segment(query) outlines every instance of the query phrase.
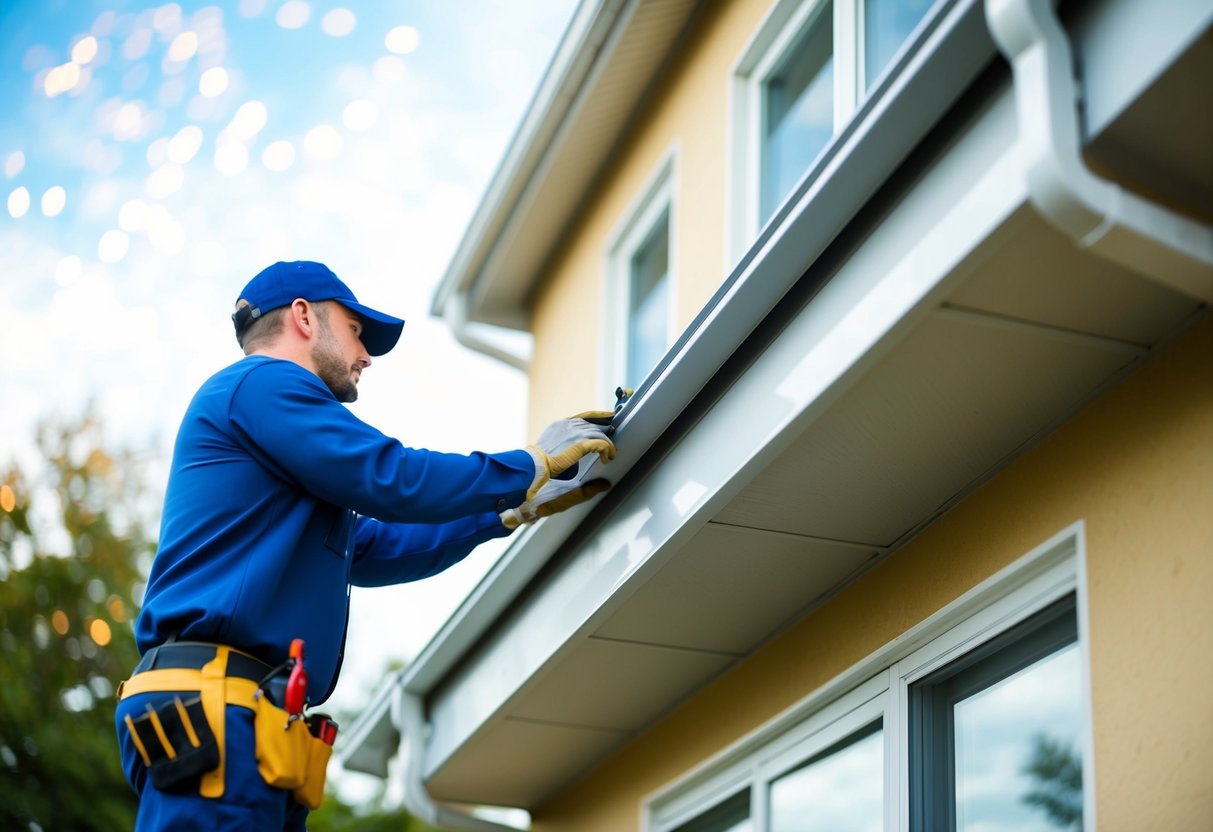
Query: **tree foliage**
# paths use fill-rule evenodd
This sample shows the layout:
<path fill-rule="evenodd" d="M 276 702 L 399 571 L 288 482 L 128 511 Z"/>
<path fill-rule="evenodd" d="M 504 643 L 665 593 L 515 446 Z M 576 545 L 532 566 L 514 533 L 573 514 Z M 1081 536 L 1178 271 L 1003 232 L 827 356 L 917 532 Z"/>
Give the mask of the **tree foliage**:
<path fill-rule="evenodd" d="M 1023 770 L 1033 781 L 1033 786 L 1022 798 L 1023 802 L 1042 810 L 1053 825 L 1061 829 L 1081 830 L 1083 813 L 1082 784 L 1082 762 L 1079 753 L 1061 740 L 1053 739 L 1042 733 L 1034 737 L 1032 755 Z"/>
<path fill-rule="evenodd" d="M 0 627 L 0 829 L 129 830 L 133 825 L 136 801 L 121 772 L 113 730 L 114 690 L 138 660 L 131 627 L 143 581 L 137 564 L 149 558 L 153 545 L 139 511 L 144 486 L 128 475 L 138 470 L 137 460 L 130 454 L 111 455 L 100 449 L 101 430 L 95 419 L 86 416 L 75 423 L 42 426 L 37 445 L 46 466 L 36 482 L 11 463 L 0 474 Z M 58 510 L 33 512 L 37 501 Z"/>

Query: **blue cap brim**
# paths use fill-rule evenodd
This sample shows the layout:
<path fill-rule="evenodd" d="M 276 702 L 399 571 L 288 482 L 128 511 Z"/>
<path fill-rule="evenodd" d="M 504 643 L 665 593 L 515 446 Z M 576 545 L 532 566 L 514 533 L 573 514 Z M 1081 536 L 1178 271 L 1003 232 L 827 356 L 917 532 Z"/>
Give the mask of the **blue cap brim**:
<path fill-rule="evenodd" d="M 401 336 L 404 320 L 382 313 L 358 303 L 340 299 L 334 300 L 356 313 L 362 321 L 363 327 L 360 339 L 370 356 L 381 356 L 390 351 L 396 344 Z"/>

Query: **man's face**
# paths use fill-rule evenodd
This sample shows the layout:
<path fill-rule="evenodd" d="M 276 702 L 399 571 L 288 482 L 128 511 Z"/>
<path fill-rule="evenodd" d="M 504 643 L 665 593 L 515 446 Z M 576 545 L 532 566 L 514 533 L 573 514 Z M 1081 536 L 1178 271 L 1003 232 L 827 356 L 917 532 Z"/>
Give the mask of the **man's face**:
<path fill-rule="evenodd" d="M 371 359 L 360 339 L 362 324 L 357 316 L 338 303 L 329 302 L 321 306 L 317 304 L 319 327 L 318 335 L 312 349 L 312 358 L 317 374 L 339 401 L 350 403 L 356 401 L 358 394 L 357 386 L 362 370 L 371 365 Z"/>

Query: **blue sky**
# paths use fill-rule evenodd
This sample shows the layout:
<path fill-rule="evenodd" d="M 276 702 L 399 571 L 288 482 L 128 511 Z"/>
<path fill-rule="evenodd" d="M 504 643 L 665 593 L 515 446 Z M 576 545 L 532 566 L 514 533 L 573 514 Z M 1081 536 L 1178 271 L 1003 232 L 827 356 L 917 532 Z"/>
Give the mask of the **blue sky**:
<path fill-rule="evenodd" d="M 574 0 L 365 1 L 235 0 L 217 3 L 153 3 L 130 0 L 8 0 L 0 5 L 0 412 L 0 460 L 32 461 L 32 427 L 38 419 L 97 405 L 113 442 L 146 449 L 153 485 L 159 488 L 179 418 L 195 389 L 209 374 L 240 358 L 228 317 L 239 290 L 252 275 L 277 259 L 326 261 L 366 303 L 408 320 L 400 345 L 365 373 L 355 413 L 411 446 L 457 451 L 506 449 L 524 444 L 525 380 L 519 373 L 457 347 L 444 325 L 428 318 L 429 299 L 565 28 Z M 346 667 L 334 700 L 350 707 L 366 699 L 386 658 L 412 658 L 501 550 L 490 546 L 448 573 L 418 585 L 356 593 Z"/>

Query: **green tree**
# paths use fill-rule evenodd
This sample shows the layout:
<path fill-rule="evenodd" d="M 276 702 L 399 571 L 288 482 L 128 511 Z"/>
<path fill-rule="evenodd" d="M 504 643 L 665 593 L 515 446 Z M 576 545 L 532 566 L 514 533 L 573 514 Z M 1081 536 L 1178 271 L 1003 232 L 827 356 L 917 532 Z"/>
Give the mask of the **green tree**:
<path fill-rule="evenodd" d="M 111 455 L 101 449 L 101 429 L 95 418 L 86 416 L 75 422 L 42 425 L 36 443 L 46 467 L 35 480 L 11 463 L 0 472 L 0 710 L 0 829 L 130 830 L 137 802 L 120 769 L 113 726 L 114 690 L 138 660 L 131 627 L 143 579 L 138 565 L 149 560 L 153 549 L 141 508 L 145 487 L 134 475 L 140 463 L 130 452 Z"/>
<path fill-rule="evenodd" d="M 1033 781 L 1033 786 L 1022 798 L 1023 802 L 1042 810 L 1053 825 L 1061 829 L 1081 830 L 1083 813 L 1082 788 L 1082 762 L 1080 754 L 1063 741 L 1050 738 L 1045 733 L 1034 736 L 1032 755 L 1023 770 Z"/>

